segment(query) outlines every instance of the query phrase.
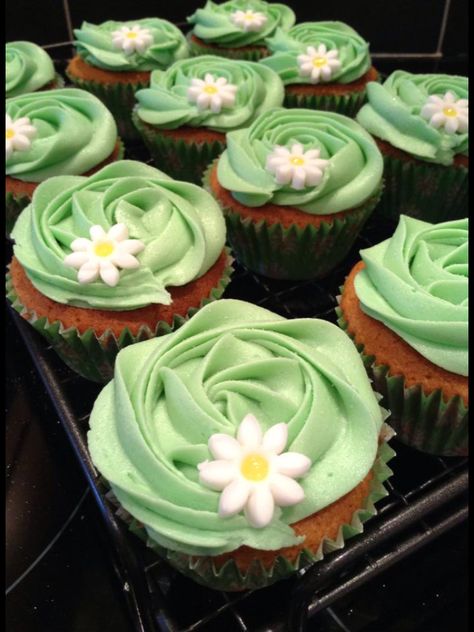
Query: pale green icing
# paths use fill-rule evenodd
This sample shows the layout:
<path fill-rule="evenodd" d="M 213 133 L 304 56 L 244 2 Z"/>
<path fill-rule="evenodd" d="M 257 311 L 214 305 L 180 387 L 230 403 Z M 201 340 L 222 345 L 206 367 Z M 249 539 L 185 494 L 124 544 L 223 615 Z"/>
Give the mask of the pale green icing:
<path fill-rule="evenodd" d="M 221 57 L 206 55 L 177 62 L 166 71 L 154 71 L 151 77 L 150 88 L 138 91 L 136 95 L 139 103 L 137 111 L 139 117 L 147 123 L 168 129 L 172 129 L 185 125 L 196 127 L 205 127 L 222 132 L 247 126 L 261 113 L 273 107 L 282 105 L 284 94 L 284 88 L 277 74 L 255 62 L 225 59 Z M 200 110 L 197 105 L 188 99 L 187 92 L 193 78 L 203 79 L 208 72 L 215 77 L 225 77 L 229 83 L 238 86 L 234 105 L 224 107 L 219 113 L 213 113 L 210 109 Z"/>
<path fill-rule="evenodd" d="M 220 300 L 203 308 L 181 328 L 174 333 L 126 348 L 117 355 L 114 378 L 101 393 L 95 404 L 90 418 L 89 449 L 94 463 L 109 483 L 123 507 L 145 526 L 151 538 L 166 547 L 190 554 L 215 555 L 246 545 L 263 550 L 274 550 L 300 542 L 290 525 L 326 507 L 353 489 L 369 472 L 375 460 L 382 415 L 356 348 L 347 335 L 329 322 L 315 319 L 287 320 L 269 311 L 242 301 Z M 251 528 L 243 515 L 222 519 L 217 514 L 219 493 L 198 483 L 197 464 L 211 457 L 206 443 L 213 433 L 234 434 L 246 413 L 254 413 L 264 430 L 280 422 L 288 423 L 288 442 L 285 451 L 298 452 L 308 456 L 312 463 L 309 473 L 299 481 L 305 491 L 305 499 L 299 504 L 276 511 L 271 523 L 263 529 Z"/>
<path fill-rule="evenodd" d="M 63 176 L 49 179 L 36 189 L 31 204 L 21 213 L 12 233 L 15 254 L 33 285 L 44 295 L 57 302 L 87 308 L 117 310 L 131 310 L 155 303 L 168 304 L 172 302 L 166 287 L 183 285 L 203 275 L 217 260 L 225 244 L 225 224 L 220 210 L 210 195 L 201 188 L 189 183 L 175 181 L 162 172 L 143 163 L 125 160 L 110 164 L 88 178 Z M 121 270 L 119 284 L 112 288 L 99 280 L 88 284 L 80 284 L 77 279 L 77 270 L 64 264 L 64 259 L 71 251 L 71 242 L 80 236 L 89 239 L 89 228 L 99 223 L 106 231 L 116 223 L 123 223 L 129 228 L 129 239 L 140 239 L 146 246 L 136 257 L 141 265 L 136 269 Z"/>
<path fill-rule="evenodd" d="M 28 149 L 15 151 L 6 160 L 6 174 L 20 180 L 31 182 L 40 182 L 52 176 L 83 174 L 99 164 L 111 155 L 117 142 L 117 130 L 115 122 L 110 112 L 97 97 L 83 90 L 70 88 L 19 95 L 6 100 L 6 112 L 14 120 L 27 116 L 37 131 Z"/>
<path fill-rule="evenodd" d="M 307 48 L 311 46 L 317 48 L 320 44 L 324 44 L 328 50 L 338 49 L 339 54 L 338 58 L 341 63 L 340 69 L 336 70 L 331 77 L 331 83 L 351 83 L 366 73 L 372 65 L 369 53 L 369 44 L 351 27 L 341 22 L 335 21 L 322 21 L 320 22 L 308 22 L 297 24 L 287 32 L 278 29 L 273 37 L 267 38 L 266 43 L 272 54 L 259 62 L 276 71 L 285 84 L 311 84 L 310 76 L 302 76 L 299 71 L 297 57 L 302 54 L 306 54 Z"/>
<path fill-rule="evenodd" d="M 83 22 L 80 29 L 74 29 L 76 51 L 84 61 L 93 66 L 107 70 L 116 71 L 150 71 L 167 67 L 177 60 L 188 57 L 189 53 L 187 43 L 183 34 L 176 26 L 165 20 L 157 18 L 143 18 L 143 19 L 121 22 L 110 20 L 98 25 Z M 112 41 L 112 33 L 125 25 L 130 28 L 137 24 L 143 29 L 148 29 L 154 41 L 147 49 L 142 52 L 135 51 L 131 54 L 126 54 L 122 49 L 115 46 Z"/>
<path fill-rule="evenodd" d="M 5 51 L 6 55 L 5 60 L 5 95 L 7 98 L 34 91 L 41 89 L 54 80 L 55 76 L 55 71 L 53 63 L 48 54 L 40 47 L 33 43 L 24 41 L 6 43 Z"/>
<path fill-rule="evenodd" d="M 231 192 L 234 198 L 247 206 L 256 207 L 269 203 L 294 207 L 310 214 L 329 214 L 356 207 L 368 199 L 378 188 L 382 179 L 383 163 L 381 155 L 372 138 L 359 124 L 345 116 L 330 112 L 301 109 L 276 108 L 263 114 L 248 128 L 227 133 L 227 148 L 221 156 L 218 165 L 218 180 L 223 187 Z M 265 168 L 267 157 L 277 144 L 288 147 L 297 142 L 301 143 L 305 150 L 320 149 L 320 158 L 328 160 L 329 164 L 319 185 L 298 190 L 293 189 L 290 184 L 282 185 L 277 183 L 274 176 Z"/>
<path fill-rule="evenodd" d="M 231 0 L 218 4 L 208 0 L 203 8 L 197 9 L 195 13 L 188 18 L 188 22 L 194 25 L 193 32 L 197 37 L 205 41 L 225 47 L 241 47 L 249 45 L 264 45 L 264 39 L 273 35 L 278 26 L 286 31 L 295 23 L 295 14 L 287 5 L 276 3 L 268 3 L 262 0 Z M 260 30 L 247 32 L 235 25 L 230 19 L 230 15 L 239 9 L 245 11 L 249 9 L 265 14 L 267 20 Z"/>
<path fill-rule="evenodd" d="M 402 215 L 394 235 L 389 239 L 360 253 L 366 266 L 355 278 L 355 288 L 362 310 L 370 316 L 382 322 L 429 361 L 447 370 L 464 376 L 468 376 L 468 219 L 445 222 L 435 225 Z"/>
<path fill-rule="evenodd" d="M 372 82 L 367 83 L 368 103 L 361 108 L 356 118 L 371 134 L 420 159 L 445 165 L 451 165 L 456 154 L 468 155 L 468 133 L 447 133 L 443 127 L 435 128 L 419 114 L 430 95 L 444 96 L 449 90 L 459 99 L 468 99 L 468 77 L 434 74 L 413 74 L 400 70 L 391 74 L 383 84 Z"/>

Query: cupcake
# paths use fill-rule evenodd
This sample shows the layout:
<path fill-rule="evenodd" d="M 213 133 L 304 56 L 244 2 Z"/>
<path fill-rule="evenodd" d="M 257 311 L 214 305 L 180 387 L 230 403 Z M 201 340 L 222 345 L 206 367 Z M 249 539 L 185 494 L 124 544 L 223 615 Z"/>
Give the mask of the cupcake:
<path fill-rule="evenodd" d="M 6 100 L 6 228 L 8 234 L 20 212 L 31 200 L 34 191 L 41 182 L 52 176 L 63 175 L 89 175 L 106 164 L 122 157 L 123 147 L 117 135 L 117 129 L 112 115 L 98 99 L 87 92 L 77 89 L 59 89 L 57 90 L 23 94 Z"/>
<path fill-rule="evenodd" d="M 225 147 L 225 133 L 248 126 L 263 112 L 273 107 L 282 105 L 284 94 L 283 85 L 277 74 L 255 62 L 225 59 L 221 57 L 206 55 L 201 57 L 178 61 L 166 71 L 153 71 L 149 88 L 137 92 L 138 105 L 133 115 L 133 119 L 157 166 L 174 177 L 200 183 L 205 169 L 212 160 L 222 153 Z"/>
<path fill-rule="evenodd" d="M 14 308 L 43 335 L 68 365 L 84 377 L 96 381 L 106 381 L 111 377 L 116 353 L 124 346 L 168 332 L 180 325 L 203 304 L 220 296 L 229 279 L 230 261 L 225 248 L 225 224 L 218 206 L 204 190 L 192 184 L 175 181 L 153 167 L 134 161 L 119 161 L 105 167 L 90 177 L 62 176 L 50 178 L 38 187 L 29 206 L 20 214 L 13 231 L 14 253 L 7 280 L 8 296 Z"/>
<path fill-rule="evenodd" d="M 375 389 L 384 395 L 383 404 L 391 410 L 390 422 L 401 441 L 427 453 L 451 456 L 468 454 L 468 266 L 467 262 L 468 240 L 468 219 L 446 221 L 435 225 L 402 215 L 395 232 L 391 238 L 361 252 L 362 261 L 355 266 L 346 280 L 340 301 L 340 323 L 359 347 Z"/>
<path fill-rule="evenodd" d="M 99 25 L 84 22 L 80 29 L 74 30 L 77 55 L 69 63 L 66 73 L 72 83 L 93 93 L 105 103 L 115 117 L 121 136 L 129 141 L 137 138 L 136 130 L 131 122 L 131 112 L 134 104 L 136 91 L 149 85 L 151 71 L 166 68 L 179 59 L 187 57 L 189 53 L 185 37 L 179 29 L 168 21 L 157 18 L 146 18 L 128 22 L 107 21 Z"/>
<path fill-rule="evenodd" d="M 273 37 L 267 38 L 266 43 L 272 54 L 260 62 L 278 72 L 285 86 L 285 106 L 290 107 L 300 107 L 338 112 L 350 116 L 354 116 L 366 98 L 366 83 L 377 80 L 378 74 L 371 62 L 368 43 L 351 27 L 341 22 L 333 21 L 299 23 L 286 32 L 278 29 Z"/>
<path fill-rule="evenodd" d="M 400 213 L 434 223 L 468 216 L 468 81 L 466 77 L 437 74 L 412 74 L 399 70 L 391 74 L 383 84 L 369 83 L 367 87 L 368 101 L 357 114 L 357 121 L 374 136 L 384 157 L 385 167 L 385 191 L 377 211 L 381 216 L 397 221 Z"/>
<path fill-rule="evenodd" d="M 231 0 L 218 4 L 208 0 L 203 8 L 197 9 L 193 15 L 188 18 L 188 22 L 194 26 L 188 36 L 191 53 L 195 55 L 211 54 L 231 58 L 257 61 L 269 53 L 264 39 L 273 35 L 278 27 L 287 31 L 295 22 L 294 12 L 287 5 L 276 3 L 269 3 L 262 0 Z"/>
<path fill-rule="evenodd" d="M 219 203 L 226 218 L 229 242 L 237 259 L 252 271 L 278 279 L 306 279 L 323 277 L 344 259 L 379 199 L 382 185 L 383 160 L 373 139 L 353 120 L 335 113 L 305 109 L 290 109 L 276 108 L 260 115 L 249 128 L 227 133 L 227 148 L 205 173 L 204 184 Z"/>
<path fill-rule="evenodd" d="M 391 474 L 385 463 L 394 453 L 385 442 L 384 414 L 374 394 L 354 344 L 334 324 L 314 319 L 289 320 L 249 303 L 225 299 L 206 306 L 177 332 L 124 349 L 117 357 L 114 379 L 102 390 L 92 410 L 88 443 L 92 460 L 110 487 L 124 519 L 169 563 L 201 584 L 227 591 L 264 587 L 323 557 L 324 553 L 342 547 L 346 539 L 362 531 L 362 523 L 375 513 L 373 502 L 386 494 L 381 483 Z"/>
<path fill-rule="evenodd" d="M 53 62 L 45 50 L 33 43 L 25 41 L 7 43 L 5 49 L 5 94 L 6 98 L 14 97 L 23 94 L 43 90 L 55 89 L 63 86 L 64 82 L 61 76 L 55 72 Z"/>

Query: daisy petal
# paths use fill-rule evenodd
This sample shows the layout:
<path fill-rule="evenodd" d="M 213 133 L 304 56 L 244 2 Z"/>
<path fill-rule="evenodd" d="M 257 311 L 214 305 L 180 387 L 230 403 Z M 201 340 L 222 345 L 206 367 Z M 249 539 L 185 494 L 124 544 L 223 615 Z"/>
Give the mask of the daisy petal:
<path fill-rule="evenodd" d="M 120 242 L 126 240 L 128 237 L 129 232 L 127 226 L 123 223 L 117 223 L 108 230 L 107 237 L 116 241 Z"/>
<path fill-rule="evenodd" d="M 238 429 L 237 438 L 238 442 L 243 446 L 250 449 L 255 449 L 260 447 L 262 439 L 262 431 L 259 423 L 255 416 L 251 414 L 247 414 L 242 421 Z"/>
<path fill-rule="evenodd" d="M 302 487 L 295 481 L 291 478 L 280 474 L 275 474 L 272 478 L 270 484 L 270 489 L 276 504 L 281 507 L 291 506 L 300 502 L 304 499 L 305 496 Z"/>
<path fill-rule="evenodd" d="M 106 238 L 106 234 L 102 226 L 98 225 L 94 225 L 90 227 L 90 232 L 89 230 L 91 241 L 101 240 L 105 238 Z"/>
<path fill-rule="evenodd" d="M 444 127 L 446 132 L 449 134 L 453 134 L 457 132 L 459 125 L 457 117 L 451 117 L 447 119 Z"/>
<path fill-rule="evenodd" d="M 78 252 L 73 252 L 68 255 L 64 258 L 64 263 L 69 266 L 73 267 L 77 269 L 82 267 L 89 259 L 89 253 L 82 251 Z"/>
<path fill-rule="evenodd" d="M 91 244 L 91 240 L 84 238 L 78 238 L 72 241 L 70 246 L 73 251 L 78 252 L 82 251 L 86 251 L 90 248 Z"/>
<path fill-rule="evenodd" d="M 119 281 L 120 275 L 119 270 L 109 261 L 100 261 L 100 269 L 99 271 L 101 279 L 108 285 L 111 287 L 115 287 Z"/>
<path fill-rule="evenodd" d="M 132 255 L 127 253 L 119 252 L 115 252 L 110 258 L 110 260 L 114 265 L 124 269 L 135 269 L 140 266 L 140 262 Z"/>
<path fill-rule="evenodd" d="M 99 275 L 99 264 L 95 261 L 88 261 L 79 269 L 78 274 L 78 281 L 81 283 L 89 283 L 93 282 L 97 280 Z"/>
<path fill-rule="evenodd" d="M 128 253 L 134 255 L 139 253 L 145 248 L 145 244 L 141 241 L 137 239 L 127 239 L 122 241 L 117 244 L 117 248 L 119 252 L 124 253 Z"/>
<path fill-rule="evenodd" d="M 267 430 L 264 435 L 263 438 L 262 446 L 264 450 L 276 454 L 280 454 L 285 448 L 288 438 L 288 428 L 286 423 L 278 423 Z"/>
<path fill-rule="evenodd" d="M 215 459 L 221 459 L 232 460 L 238 458 L 241 453 L 241 447 L 238 441 L 234 438 L 228 435 L 220 433 L 216 433 L 210 437 L 208 444 L 208 448 Z"/>
<path fill-rule="evenodd" d="M 251 493 L 245 508 L 245 515 L 249 523 L 256 528 L 262 528 L 268 525 L 271 521 L 273 517 L 275 505 L 272 493 L 266 485 L 262 485 L 256 487 Z"/>
<path fill-rule="evenodd" d="M 217 460 L 209 462 L 203 463 L 199 465 L 199 481 L 204 485 L 216 491 L 221 491 L 229 485 L 235 477 L 236 469 L 234 464 L 224 460 Z"/>
<path fill-rule="evenodd" d="M 445 115 L 441 112 L 437 112 L 431 117 L 430 122 L 430 123 L 433 127 L 438 128 L 442 126 L 446 119 Z"/>
<path fill-rule="evenodd" d="M 310 459 L 306 456 L 302 454 L 293 452 L 288 452 L 278 456 L 276 460 L 276 468 L 279 473 L 292 478 L 298 478 L 307 473 L 311 465 Z"/>
<path fill-rule="evenodd" d="M 226 486 L 221 495 L 219 501 L 218 515 L 223 518 L 232 516 L 240 512 L 246 504 L 250 493 L 250 485 L 241 479 L 236 479 L 227 486 Z"/>

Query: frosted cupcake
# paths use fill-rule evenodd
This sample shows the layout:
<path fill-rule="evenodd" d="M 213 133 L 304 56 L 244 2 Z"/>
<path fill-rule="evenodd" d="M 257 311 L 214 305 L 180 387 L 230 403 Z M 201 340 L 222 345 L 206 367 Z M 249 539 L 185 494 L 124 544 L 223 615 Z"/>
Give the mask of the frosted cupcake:
<path fill-rule="evenodd" d="M 52 60 L 45 50 L 31 42 L 19 41 L 7 43 L 5 49 L 5 94 L 6 98 L 14 97 L 18 95 L 41 90 L 47 90 L 62 87 L 64 82 L 61 76 L 56 73 Z"/>
<path fill-rule="evenodd" d="M 352 116 L 356 113 L 366 98 L 366 83 L 377 80 L 378 74 L 371 62 L 368 43 L 351 27 L 341 22 L 331 21 L 298 23 L 286 32 L 278 28 L 274 36 L 265 39 L 271 55 L 263 59 L 261 63 L 275 70 L 281 78 L 285 86 L 285 106 L 290 107 L 300 107 L 333 111 Z"/>
<path fill-rule="evenodd" d="M 95 465 L 111 487 L 132 529 L 172 565 L 202 584 L 227 591 L 264 587 L 323 557 L 327 552 L 343 546 L 346 539 L 362 531 L 362 523 L 375 513 L 374 502 L 385 494 L 382 483 L 391 473 L 385 463 L 394 453 L 385 443 L 384 411 L 379 407 L 354 344 L 335 325 L 316 319 L 287 320 L 250 303 L 223 299 L 205 307 L 180 329 L 163 338 L 134 345 L 118 354 L 113 381 L 99 394 L 90 417 L 89 450 Z"/>
<path fill-rule="evenodd" d="M 204 190 L 192 184 L 175 181 L 153 167 L 134 161 L 119 161 L 105 167 L 89 178 L 77 176 L 62 176 L 50 178 L 38 187 L 29 206 L 22 212 L 13 229 L 14 256 L 8 277 L 8 296 L 14 308 L 44 336 L 68 365 L 86 378 L 96 381 L 107 381 L 111 377 L 116 354 L 124 346 L 168 332 L 179 326 L 205 303 L 218 298 L 229 280 L 230 261 L 225 248 L 225 224 L 218 206 Z"/>
<path fill-rule="evenodd" d="M 205 169 L 214 158 L 221 154 L 225 147 L 225 133 L 248 126 L 264 111 L 282 104 L 284 93 L 282 83 L 276 73 L 254 62 L 225 59 L 215 56 L 206 55 L 180 61 L 165 71 L 154 71 L 149 88 L 137 92 L 138 105 L 132 117 L 157 166 L 174 177 L 200 183 Z"/>
<path fill-rule="evenodd" d="M 184 36 L 178 28 L 166 20 L 155 18 L 144 18 L 139 20 L 120 22 L 110 20 L 98 25 L 84 22 L 80 29 L 74 30 L 77 55 L 70 62 L 66 71 L 68 77 L 74 84 L 95 94 L 105 103 L 115 117 L 121 137 L 128 139 L 136 139 L 137 135 L 130 118 L 135 99 L 135 91 L 148 86 L 151 70 L 168 68 L 174 61 L 188 56 L 188 47 Z"/>
<path fill-rule="evenodd" d="M 276 3 L 269 3 L 262 0 L 231 0 L 218 4 L 208 0 L 203 8 L 197 10 L 187 21 L 194 26 L 188 37 L 191 53 L 196 56 L 206 54 L 210 54 L 237 59 L 243 59 L 256 61 L 269 53 L 265 42 L 266 38 L 272 36 L 278 27 L 287 31 L 295 22 L 295 14 L 287 5 Z"/>
<path fill-rule="evenodd" d="M 397 220 L 401 213 L 427 221 L 436 222 L 468 216 L 468 81 L 467 77 L 436 74 L 411 74 L 400 70 L 393 72 L 383 84 L 371 83 L 367 85 L 368 103 L 358 112 L 357 119 L 375 138 L 384 157 L 386 187 L 378 210 L 383 216 Z"/>

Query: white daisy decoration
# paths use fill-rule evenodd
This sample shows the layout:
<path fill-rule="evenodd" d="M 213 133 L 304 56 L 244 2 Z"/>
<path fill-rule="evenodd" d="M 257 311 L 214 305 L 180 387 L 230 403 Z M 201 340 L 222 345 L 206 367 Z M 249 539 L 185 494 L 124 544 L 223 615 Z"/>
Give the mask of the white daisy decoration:
<path fill-rule="evenodd" d="M 125 54 L 129 55 L 135 52 L 143 53 L 153 42 L 153 38 L 149 29 L 143 28 L 136 24 L 132 27 L 124 26 L 119 29 L 112 32 L 112 42 L 115 47 L 123 50 Z"/>
<path fill-rule="evenodd" d="M 225 77 L 215 77 L 210 73 L 206 73 L 204 80 L 197 78 L 193 78 L 187 92 L 188 99 L 190 103 L 196 103 L 199 110 L 204 110 L 209 109 L 214 113 L 220 113 L 223 107 L 230 107 L 234 105 L 237 91 L 237 86 L 229 83 Z"/>
<path fill-rule="evenodd" d="M 453 134 L 457 132 L 464 133 L 468 131 L 468 99 L 457 99 L 453 92 L 447 91 L 444 96 L 436 95 L 430 95 L 427 100 L 420 113 L 423 118 L 429 121 L 430 125 L 436 128 L 444 127 L 444 130 L 449 134 Z"/>
<path fill-rule="evenodd" d="M 230 14 L 230 21 L 236 26 L 247 32 L 252 31 L 259 31 L 264 26 L 268 19 L 264 13 L 247 9 L 246 11 L 238 10 Z"/>
<path fill-rule="evenodd" d="M 310 77 L 311 83 L 317 84 L 317 83 L 330 81 L 336 71 L 341 68 L 341 63 L 339 59 L 339 51 L 335 49 L 328 50 L 324 44 L 320 44 L 317 48 L 310 46 L 306 48 L 306 54 L 302 54 L 298 55 L 297 60 L 300 75 Z"/>
<path fill-rule="evenodd" d="M 312 149 L 305 152 L 302 144 L 298 143 L 294 143 L 290 149 L 283 146 L 275 146 L 272 152 L 267 156 L 266 169 L 275 176 L 277 184 L 290 184 L 293 189 L 300 190 L 312 186 L 318 186 L 330 161 L 320 158 L 320 149 Z"/>
<path fill-rule="evenodd" d="M 223 518 L 234 516 L 243 510 L 246 518 L 250 525 L 256 528 L 262 528 L 270 523 L 274 514 L 275 506 L 283 507 L 295 505 L 304 499 L 304 492 L 301 486 L 293 479 L 302 477 L 307 473 L 311 465 L 310 459 L 302 454 L 294 452 L 282 453 L 288 440 L 288 428 L 286 423 L 280 423 L 273 426 L 262 435 L 261 425 L 253 414 L 247 414 L 239 426 L 236 438 L 220 433 L 211 436 L 208 443 L 209 451 L 216 460 L 203 462 L 198 465 L 200 482 L 207 487 L 222 492 L 219 501 L 218 515 Z"/>
<path fill-rule="evenodd" d="M 29 149 L 31 146 L 31 139 L 36 135 L 37 131 L 36 127 L 34 127 L 28 117 L 22 117 L 14 121 L 7 113 L 6 116 L 6 160 L 16 151 L 23 151 Z"/>
<path fill-rule="evenodd" d="M 75 239 L 71 244 L 72 252 L 64 258 L 64 264 L 78 269 L 78 281 L 85 284 L 94 282 L 100 277 L 104 283 L 112 287 L 117 285 L 120 275 L 119 268 L 126 269 L 137 269 L 140 264 L 137 258 L 133 256 L 143 250 L 145 245 L 142 241 L 134 239 L 128 239 L 128 227 L 121 222 L 112 226 L 106 233 L 100 225 L 95 225 L 90 228 L 90 239 L 84 238 Z"/>

